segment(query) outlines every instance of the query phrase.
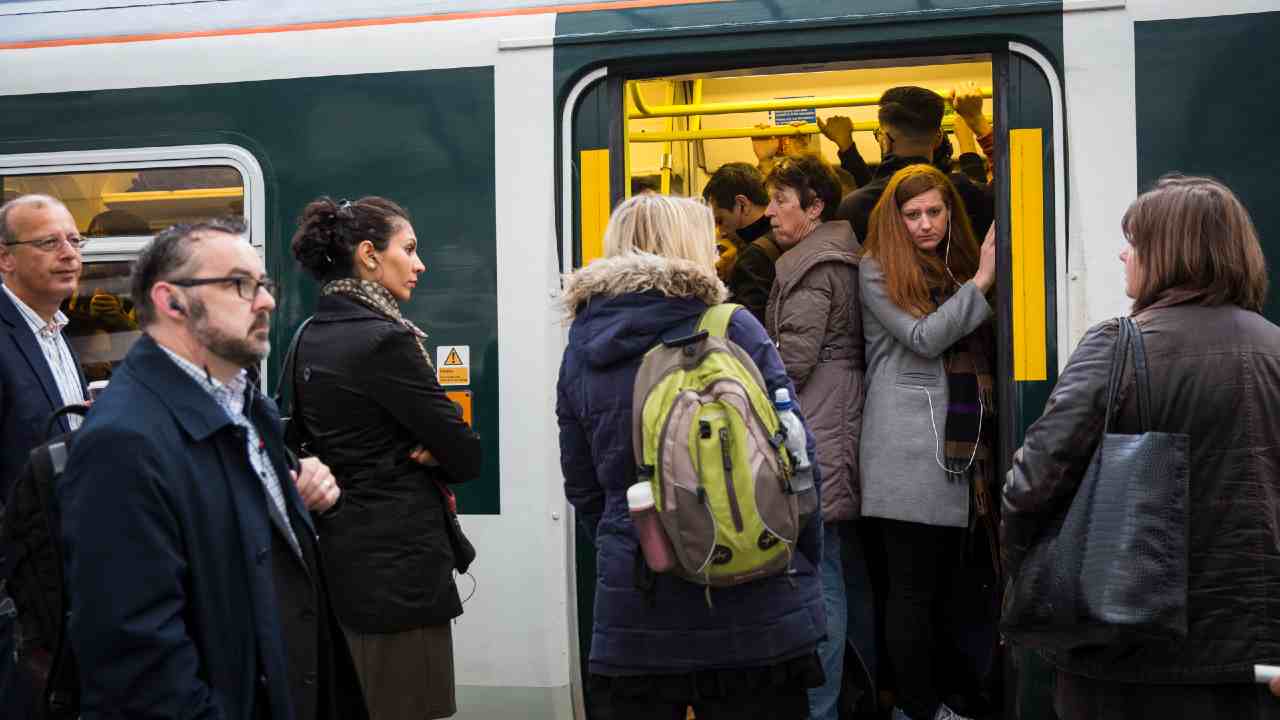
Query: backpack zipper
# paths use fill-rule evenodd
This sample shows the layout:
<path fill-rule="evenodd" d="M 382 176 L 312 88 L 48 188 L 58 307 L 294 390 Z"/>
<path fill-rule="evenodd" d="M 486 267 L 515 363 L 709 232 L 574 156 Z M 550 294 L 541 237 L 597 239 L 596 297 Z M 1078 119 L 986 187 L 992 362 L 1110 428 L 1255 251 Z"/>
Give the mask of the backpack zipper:
<path fill-rule="evenodd" d="M 741 534 L 745 528 L 740 507 L 735 491 L 733 481 L 733 464 L 731 454 L 730 433 L 728 428 L 722 426 L 719 431 L 719 436 L 724 474 L 724 480 L 731 513 L 736 531 Z"/>

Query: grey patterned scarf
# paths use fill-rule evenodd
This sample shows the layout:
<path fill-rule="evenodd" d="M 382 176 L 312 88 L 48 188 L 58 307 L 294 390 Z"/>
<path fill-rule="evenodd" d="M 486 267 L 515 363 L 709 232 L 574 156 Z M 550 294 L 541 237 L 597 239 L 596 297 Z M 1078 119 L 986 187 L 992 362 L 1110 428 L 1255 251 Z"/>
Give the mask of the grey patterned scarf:
<path fill-rule="evenodd" d="M 325 284 L 321 291 L 321 295 L 341 295 L 351 299 L 379 313 L 409 329 L 414 335 L 423 358 L 434 375 L 434 366 L 425 348 L 424 340 L 428 337 L 426 333 L 402 315 L 400 308 L 393 295 L 384 287 L 376 282 L 351 278 L 346 278 L 331 281 Z"/>

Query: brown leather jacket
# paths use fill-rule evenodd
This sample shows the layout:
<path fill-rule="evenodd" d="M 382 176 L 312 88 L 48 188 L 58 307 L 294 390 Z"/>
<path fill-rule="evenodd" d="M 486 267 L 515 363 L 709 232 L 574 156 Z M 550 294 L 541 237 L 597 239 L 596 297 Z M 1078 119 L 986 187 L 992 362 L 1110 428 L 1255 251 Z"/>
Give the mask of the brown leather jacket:
<path fill-rule="evenodd" d="M 858 517 L 861 503 L 858 475 L 858 453 L 861 431 L 865 353 L 857 272 L 860 247 L 847 221 L 825 222 L 776 261 L 776 277 L 768 302 L 765 325 L 799 394 L 800 408 L 816 440 L 818 461 L 822 479 L 822 515 L 826 522 L 849 520 Z"/>
<path fill-rule="evenodd" d="M 1280 663 L 1280 439 L 1280 328 L 1255 313 L 1228 305 L 1210 307 L 1186 304 L 1148 309 L 1135 316 L 1149 357 L 1152 430 L 1190 434 L 1189 636 L 1176 647 L 1146 647 L 1123 655 L 1103 650 L 1050 657 L 1062 671 L 1121 682 L 1225 683 L 1251 681 L 1253 663 Z M 1002 542 L 1012 575 L 1042 528 L 1070 502 L 1103 431 L 1108 375 L 1119 323 L 1113 319 L 1093 327 L 1075 350 L 1048 400 L 1044 414 L 1028 430 L 1003 488 Z M 1119 408 L 1112 432 L 1138 432 L 1131 363 L 1121 385 Z"/>

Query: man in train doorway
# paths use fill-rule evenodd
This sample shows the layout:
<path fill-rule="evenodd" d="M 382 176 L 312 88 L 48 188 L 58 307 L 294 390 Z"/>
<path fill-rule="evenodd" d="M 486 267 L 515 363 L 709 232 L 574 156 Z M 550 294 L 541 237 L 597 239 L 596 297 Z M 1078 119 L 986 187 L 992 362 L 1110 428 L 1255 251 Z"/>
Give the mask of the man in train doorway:
<path fill-rule="evenodd" d="M 0 334 L 8 337 L 0 339 L 0 396 L 3 400 L 0 418 L 0 507 L 8 497 L 10 488 L 33 448 L 45 441 L 45 423 L 55 410 L 67 404 L 84 402 L 87 390 L 76 358 L 62 331 L 68 320 L 58 307 L 73 293 L 80 276 L 82 239 L 71 214 L 58 199 L 42 195 L 23 195 L 0 206 L 0 272 L 4 285 L 0 298 Z M 29 677 L 14 662 L 16 609 L 0 583 L 0 705 L 15 718 L 25 717 L 35 698 Z M 63 432 L 80 424 L 78 416 L 60 420 Z M 5 564 L 6 548 L 0 547 L 0 568 Z"/>
<path fill-rule="evenodd" d="M 763 177 L 757 168 L 747 163 L 736 162 L 723 165 L 712 175 L 703 191 L 703 196 L 713 212 L 719 232 L 735 250 L 720 274 L 730 292 L 730 301 L 744 305 L 763 325 L 766 306 L 776 274 L 775 263 L 782 252 L 773 239 L 770 221 L 764 214 L 769 201 Z"/>
<path fill-rule="evenodd" d="M 368 718 L 346 642 L 329 603 L 316 534 L 283 441 L 280 419 L 274 404 L 247 382 L 245 368 L 260 362 L 268 352 L 273 283 L 265 277 L 262 260 L 244 237 L 244 224 L 238 219 L 174 226 L 157 235 L 135 264 L 131 292 L 142 333 L 78 432 L 58 493 L 63 515 L 66 576 L 70 599 L 70 639 L 82 673 L 82 717 L 215 717 L 230 720 L 340 720 Z M 339 496 L 331 475 L 311 463 L 325 490 L 312 509 L 329 509 Z"/>
<path fill-rule="evenodd" d="M 912 86 L 898 86 L 885 91 L 880 98 L 879 121 L 876 137 L 882 151 L 882 160 L 871 181 L 844 197 L 836 217 L 849 221 L 859 241 L 865 243 L 871 211 L 879 200 L 890 180 L 896 172 L 912 164 L 931 164 L 934 152 L 943 142 L 942 121 L 945 109 L 944 97 L 928 89 Z M 949 168 L 939 168 L 946 172 L 964 201 L 975 235 L 982 237 L 994 218 L 994 197 L 989 186 L 979 186 L 962 173 L 951 173 Z"/>

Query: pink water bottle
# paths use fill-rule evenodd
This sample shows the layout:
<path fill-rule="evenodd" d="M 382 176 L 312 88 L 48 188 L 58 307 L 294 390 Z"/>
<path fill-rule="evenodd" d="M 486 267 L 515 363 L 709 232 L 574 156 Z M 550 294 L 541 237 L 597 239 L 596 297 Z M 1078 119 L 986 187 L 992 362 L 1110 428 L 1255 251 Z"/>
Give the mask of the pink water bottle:
<path fill-rule="evenodd" d="M 656 573 L 666 573 L 675 567 L 676 560 L 673 548 L 657 514 L 651 483 L 642 481 L 628 487 L 627 498 L 631 518 L 635 527 L 641 548 L 647 564 Z"/>

